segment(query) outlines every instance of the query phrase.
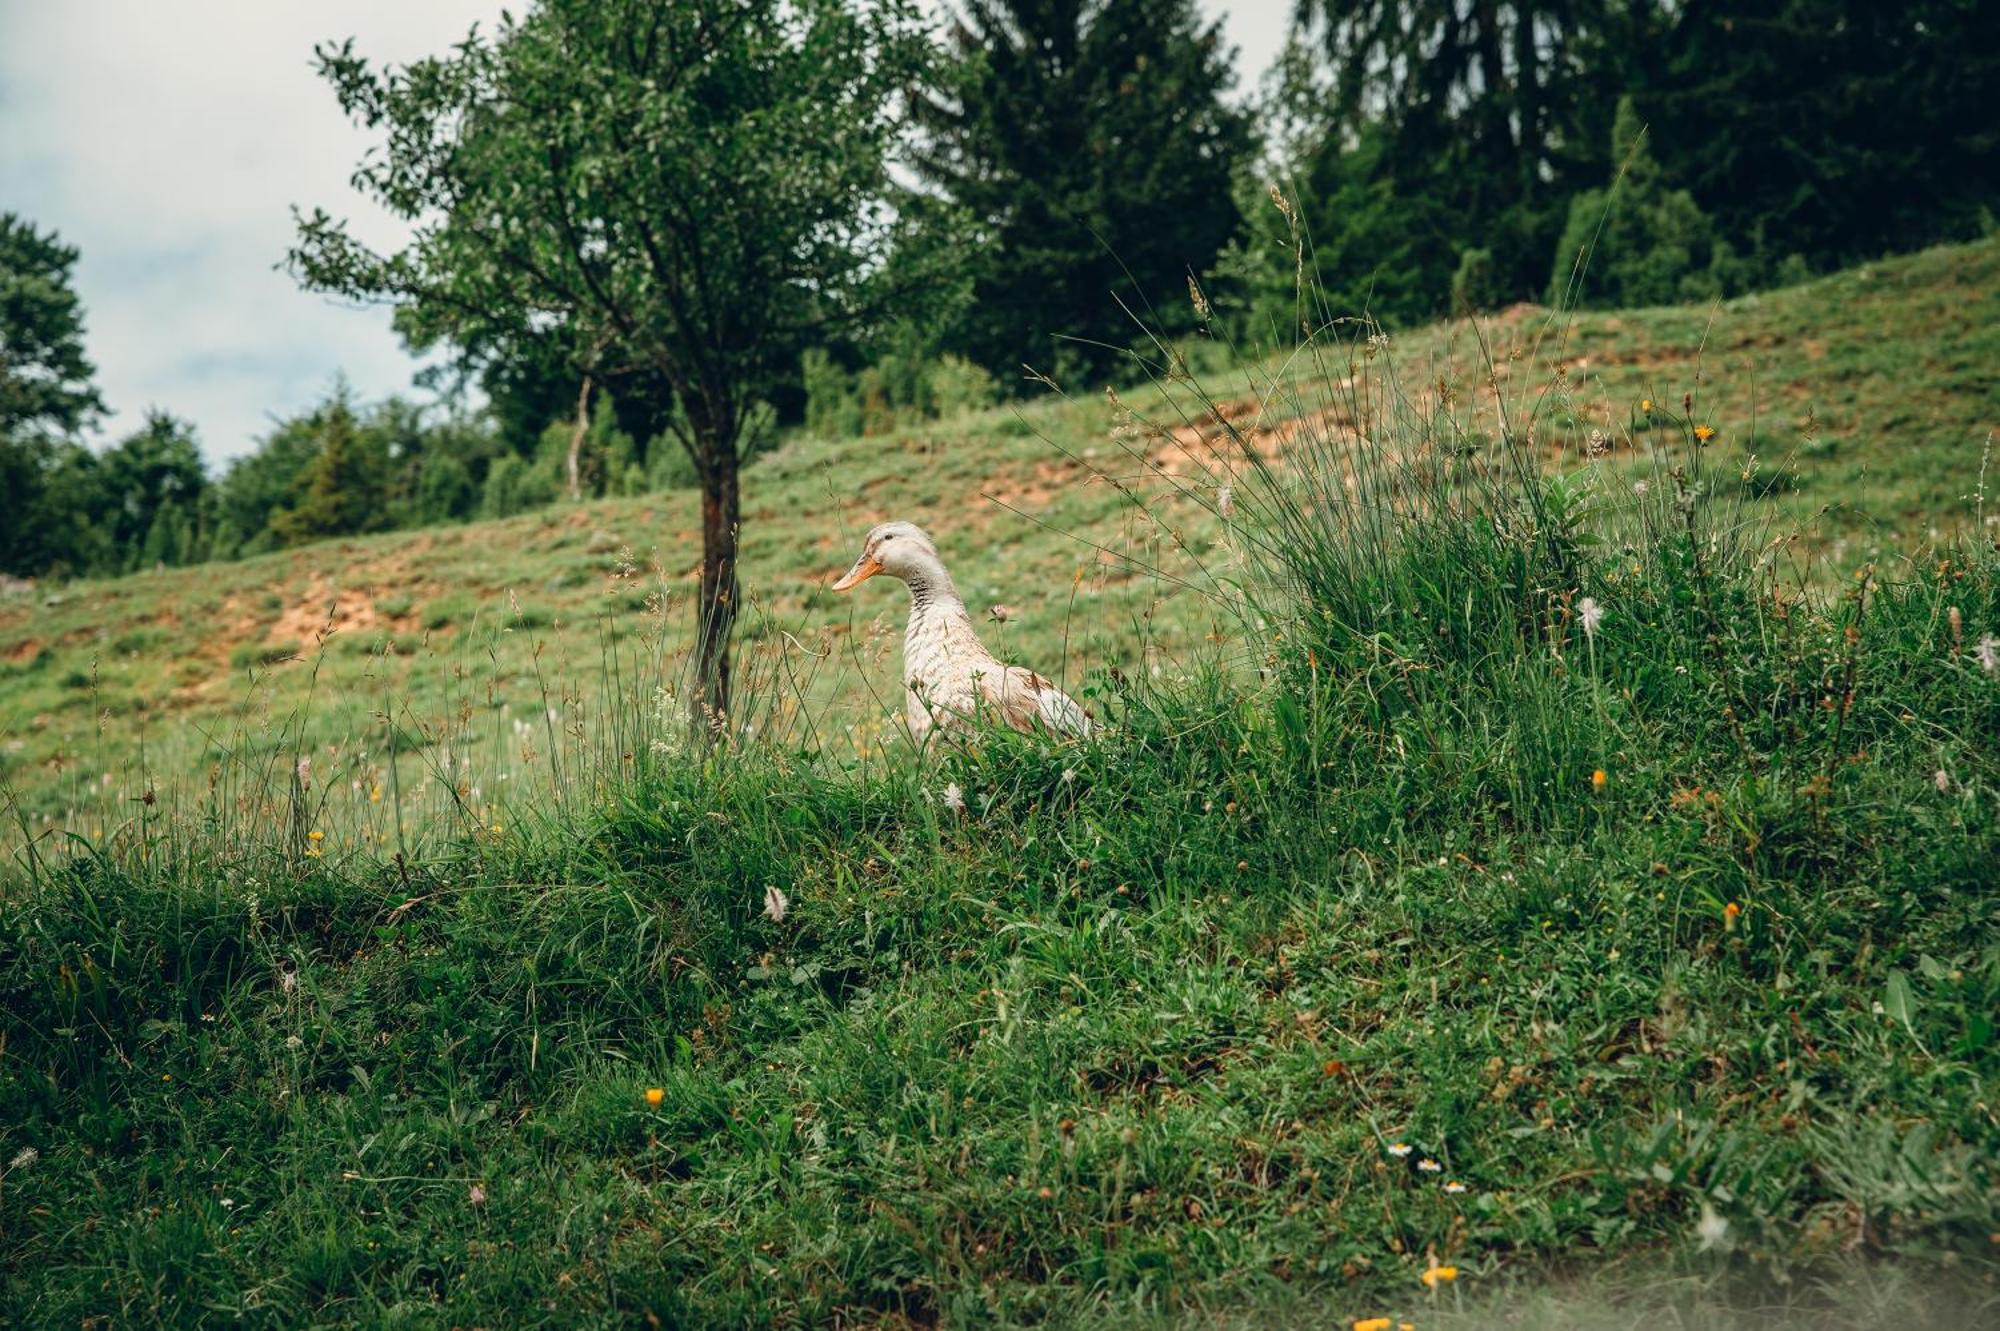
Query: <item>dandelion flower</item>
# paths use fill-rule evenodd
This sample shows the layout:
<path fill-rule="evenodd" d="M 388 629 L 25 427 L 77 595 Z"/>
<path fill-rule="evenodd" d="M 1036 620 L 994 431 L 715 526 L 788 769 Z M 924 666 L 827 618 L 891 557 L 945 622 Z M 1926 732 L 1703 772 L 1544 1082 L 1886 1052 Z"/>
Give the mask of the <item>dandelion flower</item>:
<path fill-rule="evenodd" d="M 964 794 L 957 782 L 947 784 L 943 792 L 942 801 L 945 807 L 955 813 L 964 813 L 966 809 Z"/>
<path fill-rule="evenodd" d="M 1641 400 L 1639 405 L 1639 409 L 1642 414 L 1650 414 L 1654 409 L 1654 402 L 1649 397 Z"/>
<path fill-rule="evenodd" d="M 767 887 L 764 900 L 763 913 L 773 924 L 781 924 L 786 917 L 789 907 L 788 896 L 775 885 Z"/>
<path fill-rule="evenodd" d="M 1384 1315 L 1372 1318 L 1357 1319 L 1352 1322 L 1352 1331 L 1389 1331 L 1393 1325 L 1392 1319 Z"/>
<path fill-rule="evenodd" d="M 308 833 L 308 840 L 317 843 L 323 841 L 325 836 L 323 831 L 316 829 Z"/>
<path fill-rule="evenodd" d="M 1733 930 L 1736 926 L 1742 910 L 1739 903 L 1732 901 L 1726 904 L 1722 912 L 1726 930 Z"/>
<path fill-rule="evenodd" d="M 1445 1265 L 1432 1267 L 1421 1273 L 1420 1279 L 1428 1287 L 1435 1289 L 1441 1284 L 1455 1281 L 1459 1275 L 1456 1266 Z"/>
<path fill-rule="evenodd" d="M 1694 427 L 1693 434 L 1698 443 L 1705 445 L 1713 439 L 1717 432 L 1713 427 L 1705 424 Z"/>
<path fill-rule="evenodd" d="M 1602 792 L 1608 784 L 1608 775 L 1603 768 L 1593 770 L 1590 778 L 1593 791 Z"/>
<path fill-rule="evenodd" d="M 664 1088 L 654 1087 L 645 1090 L 644 1099 L 648 1107 L 656 1109 L 662 1105 L 664 1098 Z"/>
<path fill-rule="evenodd" d="M 1604 609 L 1593 597 L 1585 596 L 1578 603 L 1578 615 L 1580 624 L 1587 638 L 1594 641 L 1594 636 L 1604 616 Z"/>
<path fill-rule="evenodd" d="M 1388 1145 L 1387 1150 L 1390 1155 L 1399 1159 L 1408 1157 L 1412 1152 L 1413 1148 L 1406 1143 L 1398 1142 Z"/>
<path fill-rule="evenodd" d="M 2000 643 L 1990 634 L 1982 636 L 1976 645 L 1975 655 L 1982 670 L 1989 675 L 2000 673 Z"/>

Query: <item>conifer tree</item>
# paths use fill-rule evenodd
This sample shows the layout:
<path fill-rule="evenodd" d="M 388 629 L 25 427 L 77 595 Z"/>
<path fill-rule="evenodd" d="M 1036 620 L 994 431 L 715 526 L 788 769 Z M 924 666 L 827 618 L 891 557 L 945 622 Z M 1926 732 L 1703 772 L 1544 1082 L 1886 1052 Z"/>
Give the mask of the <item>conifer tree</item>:
<path fill-rule="evenodd" d="M 924 137 L 918 160 L 923 177 L 971 216 L 972 299 L 943 342 L 1010 379 L 1024 363 L 1044 372 L 1101 371 L 1143 336 L 1134 316 L 1171 334 L 1190 326 L 1187 275 L 1205 270 L 1241 221 L 1231 190 L 1232 169 L 1252 143 L 1247 117 L 1224 100 L 1233 77 L 1218 23 L 1203 21 L 1193 0 L 966 0 L 947 26 L 950 59 L 936 83 L 914 105 Z"/>

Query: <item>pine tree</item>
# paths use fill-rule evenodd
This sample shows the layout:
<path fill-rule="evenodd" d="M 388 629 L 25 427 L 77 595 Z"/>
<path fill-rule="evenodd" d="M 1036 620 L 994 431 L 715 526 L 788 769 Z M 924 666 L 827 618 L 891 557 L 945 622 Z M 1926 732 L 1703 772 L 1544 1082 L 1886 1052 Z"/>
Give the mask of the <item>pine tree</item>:
<path fill-rule="evenodd" d="M 1232 169 L 1252 142 L 1247 117 L 1223 101 L 1232 79 L 1218 24 L 1203 22 L 1193 0 L 967 0 L 947 29 L 951 57 L 939 82 L 915 102 L 917 119 L 926 136 L 918 161 L 923 176 L 971 216 L 973 298 L 943 343 L 1010 379 L 1025 363 L 1044 373 L 1100 372 L 1143 336 L 1135 318 L 1170 334 L 1190 328 L 1187 275 L 1205 271 L 1241 221 L 1231 190 Z"/>
<path fill-rule="evenodd" d="M 1740 247 L 1765 250 L 1767 261 L 1796 252 L 1823 268 L 1977 233 L 2000 207 L 2000 134 L 1995 133 L 1993 108 L 2000 103 L 2000 5 L 1952 0 L 1749 0 L 1728 5 L 1661 6 L 1674 14 L 1646 62 L 1634 62 L 1639 110 L 1655 128 L 1656 150 L 1665 169 L 1714 215 L 1724 235 Z"/>
<path fill-rule="evenodd" d="M 326 537 L 378 530 L 388 526 L 387 453 L 377 432 L 362 432 L 347 401 L 338 398 L 326 408 L 320 423 L 319 450 L 308 472 L 305 492 L 293 509 L 273 515 L 269 525 L 281 544 L 290 545 Z"/>
<path fill-rule="evenodd" d="M 1651 6 L 1585 0 L 1301 0 L 1299 10 L 1327 62 L 1315 74 L 1322 121 L 1319 139 L 1304 166 L 1304 208 L 1321 272 L 1336 302 L 1395 318 L 1423 318 L 1445 311 L 1454 276 L 1474 249 L 1490 301 L 1524 299 L 1538 294 L 1573 191 L 1603 181 L 1604 133 L 1628 60 L 1642 58 L 1637 39 Z"/>
<path fill-rule="evenodd" d="M 1620 102 L 1611 138 L 1613 159 L 1620 175 L 1610 188 L 1583 191 L 1571 201 L 1568 224 L 1556 248 L 1548 298 L 1552 305 L 1644 306 L 1707 298 L 1726 293 L 1717 270 L 1715 226 L 1687 190 L 1671 187 L 1653 153 L 1650 139 L 1630 97 Z"/>

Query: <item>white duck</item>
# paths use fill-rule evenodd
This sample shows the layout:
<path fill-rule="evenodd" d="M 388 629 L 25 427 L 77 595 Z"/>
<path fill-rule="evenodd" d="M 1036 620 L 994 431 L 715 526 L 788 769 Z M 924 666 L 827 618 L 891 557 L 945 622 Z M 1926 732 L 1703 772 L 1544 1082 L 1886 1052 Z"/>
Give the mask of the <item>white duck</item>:
<path fill-rule="evenodd" d="M 907 721 L 914 740 L 921 745 L 934 727 L 944 731 L 961 730 L 984 718 L 1026 733 L 1039 729 L 1062 735 L 1087 735 L 1092 725 L 1084 709 L 1045 678 L 1029 670 L 999 662 L 980 641 L 968 613 L 928 534 L 913 524 L 899 521 L 878 525 L 867 534 L 862 553 L 850 570 L 831 586 L 833 591 L 846 591 L 881 572 L 905 581 L 912 599 L 904 649 Z"/>

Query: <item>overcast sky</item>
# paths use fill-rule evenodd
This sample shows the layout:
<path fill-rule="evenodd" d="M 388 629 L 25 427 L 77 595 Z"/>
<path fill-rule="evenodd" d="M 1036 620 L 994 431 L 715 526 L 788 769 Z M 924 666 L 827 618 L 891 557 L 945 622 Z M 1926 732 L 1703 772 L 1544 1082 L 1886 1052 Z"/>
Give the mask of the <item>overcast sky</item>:
<path fill-rule="evenodd" d="M 315 42 L 350 35 L 371 59 L 401 61 L 442 50 L 461 38 L 474 21 L 493 22 L 503 3 L 454 0 L 0 0 L 0 210 L 20 213 L 82 251 L 75 275 L 85 308 L 88 345 L 111 414 L 96 437 L 100 445 L 129 431 L 152 406 L 194 421 L 212 463 L 243 453 L 278 418 L 312 405 L 342 373 L 365 398 L 407 389 L 416 364 L 391 331 L 386 310 L 354 308 L 301 292 L 278 267 L 293 236 L 290 208 L 324 205 L 373 244 L 396 244 L 401 229 L 351 191 L 347 177 L 372 139 L 349 125 L 310 65 Z M 1229 38 L 1240 47 L 1239 92 L 1251 90 L 1282 44 L 1291 0 L 1201 0 L 1205 9 L 1225 15 Z"/>

